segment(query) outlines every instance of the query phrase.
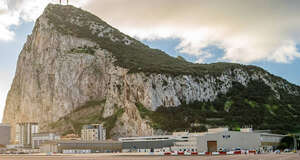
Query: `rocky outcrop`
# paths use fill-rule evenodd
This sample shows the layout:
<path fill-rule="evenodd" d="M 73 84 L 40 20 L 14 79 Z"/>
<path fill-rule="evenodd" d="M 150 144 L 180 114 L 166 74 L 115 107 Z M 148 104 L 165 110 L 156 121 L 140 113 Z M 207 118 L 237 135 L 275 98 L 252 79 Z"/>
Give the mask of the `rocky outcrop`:
<path fill-rule="evenodd" d="M 118 121 L 123 123 L 121 126 L 118 122 L 112 131 L 117 136 L 136 136 L 149 135 L 153 134 L 153 130 L 146 121 L 142 119 L 135 104 L 140 103 L 149 109 L 154 110 L 159 106 L 172 107 L 180 105 L 183 102 L 187 103 L 195 101 L 212 101 L 221 93 L 226 93 L 232 86 L 232 82 L 238 82 L 246 86 L 250 80 L 262 80 L 268 85 L 277 93 L 282 89 L 292 94 L 299 95 L 299 91 L 292 85 L 281 79 L 275 81 L 270 74 L 260 70 L 249 73 L 246 69 L 240 68 L 225 70 L 219 75 L 215 75 L 205 74 L 201 76 L 183 75 L 173 75 L 161 73 L 146 73 L 142 72 L 132 73 L 126 68 L 121 67 L 115 64 L 116 58 L 111 52 L 100 47 L 102 45 L 91 40 L 69 34 L 63 33 L 55 28 L 49 21 L 46 8 L 45 12 L 37 21 L 33 33 L 29 36 L 25 45 L 19 56 L 15 77 L 7 98 L 3 121 L 12 125 L 12 140 L 14 140 L 15 134 L 15 125 L 19 122 L 38 122 L 40 127 L 41 131 L 49 131 L 49 124 L 57 121 L 85 103 L 89 101 L 96 101 L 105 100 L 103 117 L 109 117 L 116 111 L 116 107 L 123 108 L 124 112 Z M 115 29 L 102 25 L 91 23 L 90 30 L 92 34 L 97 34 L 100 38 L 107 34 L 112 42 L 118 41 L 130 46 L 135 42 L 126 36 L 120 37 L 115 37 L 110 32 Z M 75 18 L 70 20 L 80 26 L 81 22 Z M 60 6 L 49 5 L 48 10 L 52 7 L 58 7 Z"/>

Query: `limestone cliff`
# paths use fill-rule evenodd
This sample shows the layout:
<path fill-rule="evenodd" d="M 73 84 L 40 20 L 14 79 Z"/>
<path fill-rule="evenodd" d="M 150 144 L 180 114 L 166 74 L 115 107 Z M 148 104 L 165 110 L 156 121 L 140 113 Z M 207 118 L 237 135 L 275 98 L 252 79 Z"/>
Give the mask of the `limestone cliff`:
<path fill-rule="evenodd" d="M 254 66 L 246 66 L 235 64 L 214 64 L 205 66 L 193 64 L 170 57 L 160 51 L 152 49 L 115 29 L 91 14 L 71 6 L 63 6 L 50 4 L 36 22 L 32 34 L 28 38 L 19 56 L 15 77 L 7 98 L 3 122 L 12 124 L 12 136 L 14 141 L 15 134 L 14 130 L 16 122 L 38 122 L 42 131 L 51 131 L 51 125 L 84 106 L 90 102 L 103 102 L 96 105 L 101 109 L 101 116 L 103 121 L 108 117 L 112 117 L 121 108 L 121 112 L 114 120 L 114 125 L 110 131 L 114 136 L 140 136 L 153 134 L 153 130 L 146 119 L 142 118 L 135 104 L 140 103 L 147 108 L 154 111 L 159 106 L 171 107 L 179 105 L 184 102 L 189 103 L 195 101 L 214 101 L 220 93 L 226 93 L 232 86 L 232 82 L 238 82 L 245 86 L 252 80 L 261 80 L 275 92 L 278 99 L 280 99 L 280 92 L 283 91 L 293 95 L 299 95 L 299 88 Z M 161 60 L 165 58 L 167 62 L 178 63 L 177 67 L 169 67 L 163 62 L 157 62 L 155 58 Z M 151 59 L 143 61 L 143 57 Z M 213 69 L 218 71 L 212 72 Z"/>

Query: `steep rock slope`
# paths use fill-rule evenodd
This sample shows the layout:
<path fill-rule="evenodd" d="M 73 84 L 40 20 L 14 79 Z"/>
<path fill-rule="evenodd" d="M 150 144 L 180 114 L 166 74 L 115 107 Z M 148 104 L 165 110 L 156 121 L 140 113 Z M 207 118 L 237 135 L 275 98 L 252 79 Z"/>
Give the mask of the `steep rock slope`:
<path fill-rule="evenodd" d="M 79 128 L 86 123 L 105 122 L 110 137 L 151 135 L 154 131 L 149 119 L 141 116 L 139 104 L 143 106 L 150 111 L 155 111 L 159 106 L 172 107 L 195 102 L 212 102 L 221 94 L 226 94 L 236 82 L 244 86 L 253 81 L 260 81 L 271 88 L 276 98 L 280 99 L 282 95 L 299 96 L 299 87 L 268 73 L 262 69 L 254 66 L 246 66 L 237 64 L 219 63 L 207 65 L 190 63 L 178 58 L 173 58 L 159 50 L 151 49 L 138 41 L 120 32 L 92 14 L 71 6 L 63 6 L 50 4 L 36 22 L 32 35 L 29 36 L 19 57 L 15 77 L 7 98 L 3 122 L 12 124 L 12 136 L 14 141 L 16 122 L 38 122 L 42 131 L 58 131 L 62 133 L 79 132 Z"/>

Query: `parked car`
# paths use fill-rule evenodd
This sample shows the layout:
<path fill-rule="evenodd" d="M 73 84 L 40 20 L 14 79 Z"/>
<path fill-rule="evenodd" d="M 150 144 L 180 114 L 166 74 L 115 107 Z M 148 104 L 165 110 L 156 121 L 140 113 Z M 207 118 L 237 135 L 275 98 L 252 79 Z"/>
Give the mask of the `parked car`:
<path fill-rule="evenodd" d="M 282 152 L 278 149 L 273 152 L 276 154 L 280 154 Z"/>
<path fill-rule="evenodd" d="M 285 150 L 282 152 L 288 153 L 286 152 L 291 152 L 291 149 L 283 149 Z"/>

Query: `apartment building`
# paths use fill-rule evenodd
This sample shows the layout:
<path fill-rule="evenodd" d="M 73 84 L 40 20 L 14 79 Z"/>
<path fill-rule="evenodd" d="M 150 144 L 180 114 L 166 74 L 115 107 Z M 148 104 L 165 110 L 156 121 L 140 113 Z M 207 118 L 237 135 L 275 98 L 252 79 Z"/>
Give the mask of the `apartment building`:
<path fill-rule="evenodd" d="M 102 141 L 106 140 L 106 130 L 103 126 L 102 124 L 92 124 L 88 125 L 84 125 L 81 131 L 81 140 L 86 141 Z"/>
<path fill-rule="evenodd" d="M 16 126 L 16 143 L 23 147 L 32 147 L 32 138 L 33 134 L 38 133 L 38 123 L 29 122 L 25 122 L 23 123 L 18 123 Z"/>

